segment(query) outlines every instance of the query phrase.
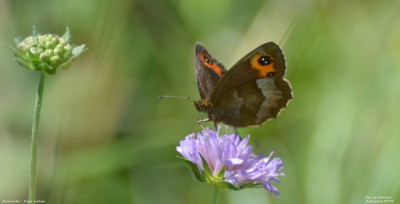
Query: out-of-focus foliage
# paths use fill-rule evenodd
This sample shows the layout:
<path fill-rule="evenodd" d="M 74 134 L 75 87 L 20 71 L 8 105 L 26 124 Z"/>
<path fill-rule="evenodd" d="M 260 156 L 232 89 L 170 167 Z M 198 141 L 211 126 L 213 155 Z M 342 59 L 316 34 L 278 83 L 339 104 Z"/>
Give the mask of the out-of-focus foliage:
<path fill-rule="evenodd" d="M 289 34 L 281 44 L 287 60 L 286 78 L 291 82 L 295 97 L 277 119 L 269 121 L 258 128 L 238 129 L 241 135 L 251 134 L 253 143 L 258 145 L 257 152 L 275 151 L 275 156 L 283 159 L 285 176 L 277 186 L 280 192 L 280 199 L 261 189 L 222 191 L 218 203 L 366 203 L 366 197 L 381 196 L 391 197 L 395 202 L 400 202 L 400 125 L 400 2 L 392 0 L 343 1 L 323 0 L 275 1 L 208 0 L 198 1 L 180 0 L 58 1 L 43 0 L 29 1 L 2 0 L 0 5 L 0 85 L 0 200 L 22 200 L 27 199 L 31 120 L 38 75 L 20 67 L 12 61 L 12 51 L 8 48 L 14 38 L 13 30 L 22 37 L 30 35 L 33 24 L 43 33 L 63 33 L 68 25 L 74 43 L 87 45 L 89 49 L 65 72 L 48 78 L 44 95 L 39 137 L 38 178 L 37 199 L 53 203 L 209 203 L 212 190 L 207 184 L 197 182 L 190 171 L 176 157 L 175 147 L 184 136 L 201 130 L 196 121 L 202 117 L 190 101 L 171 99 L 158 100 L 157 96 L 170 94 L 199 98 L 195 80 L 193 56 L 195 42 L 201 41 L 214 57 L 228 67 L 232 66 L 237 60 L 260 44 L 270 41 L 280 42 L 286 31 L 292 25 Z"/>

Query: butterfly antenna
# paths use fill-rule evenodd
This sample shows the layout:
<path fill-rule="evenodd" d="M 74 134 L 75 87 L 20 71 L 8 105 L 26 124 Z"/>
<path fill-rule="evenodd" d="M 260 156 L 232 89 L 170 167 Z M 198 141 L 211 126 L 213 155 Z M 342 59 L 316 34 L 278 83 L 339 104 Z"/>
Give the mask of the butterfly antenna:
<path fill-rule="evenodd" d="M 195 101 L 195 99 L 191 97 L 177 96 L 163 95 L 165 96 L 158 96 L 159 99 L 166 98 L 176 98 L 188 100 Z"/>

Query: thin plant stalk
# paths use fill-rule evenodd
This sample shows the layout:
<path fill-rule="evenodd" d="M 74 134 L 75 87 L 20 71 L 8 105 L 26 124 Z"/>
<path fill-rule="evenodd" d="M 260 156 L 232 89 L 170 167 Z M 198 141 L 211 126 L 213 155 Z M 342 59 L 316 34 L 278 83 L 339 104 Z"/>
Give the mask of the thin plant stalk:
<path fill-rule="evenodd" d="M 38 132 L 42 102 L 44 88 L 46 77 L 46 73 L 45 71 L 41 71 L 39 82 L 39 85 L 37 93 L 36 98 L 34 109 L 33 121 L 32 130 L 31 154 L 31 164 L 30 168 L 29 187 L 29 200 L 33 202 L 34 202 L 35 198 L 36 190 L 36 183 L 37 177 L 36 173 L 37 167 L 37 160 Z"/>
<path fill-rule="evenodd" d="M 15 37 L 16 46 L 9 46 L 14 53 L 14 59 L 18 64 L 27 69 L 40 73 L 39 86 L 37 92 L 33 117 L 32 131 L 31 154 L 29 184 L 29 193 L 28 198 L 31 203 L 35 201 L 37 175 L 37 166 L 38 132 L 42 102 L 44 87 L 47 74 L 55 75 L 60 69 L 68 69 L 71 65 L 72 61 L 85 51 L 86 49 L 84 44 L 77 46 L 71 44 L 71 38 L 69 29 L 67 28 L 66 32 L 61 36 L 50 34 L 41 35 L 38 30 L 34 26 L 32 35 L 25 38 Z"/>
<path fill-rule="evenodd" d="M 215 186 L 214 186 L 212 198 L 211 204 L 216 204 L 217 202 L 218 197 L 220 189 L 221 188 L 219 188 Z"/>

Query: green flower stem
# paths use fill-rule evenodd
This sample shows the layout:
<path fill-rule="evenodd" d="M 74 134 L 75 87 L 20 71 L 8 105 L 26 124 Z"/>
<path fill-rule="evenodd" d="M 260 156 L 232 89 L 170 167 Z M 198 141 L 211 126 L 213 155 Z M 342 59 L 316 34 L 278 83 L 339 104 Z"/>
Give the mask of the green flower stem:
<path fill-rule="evenodd" d="M 36 178 L 37 156 L 37 150 L 38 132 L 40 116 L 41 107 L 46 76 L 46 72 L 45 71 L 41 71 L 38 90 L 37 92 L 35 105 L 34 110 L 34 112 L 32 130 L 31 154 L 31 164 L 29 182 L 29 200 L 33 202 L 34 202 L 35 198 L 36 188 Z"/>
<path fill-rule="evenodd" d="M 212 200 L 211 204 L 216 204 L 217 202 L 218 197 L 220 189 L 216 186 L 214 186 L 213 194 L 212 199 Z"/>

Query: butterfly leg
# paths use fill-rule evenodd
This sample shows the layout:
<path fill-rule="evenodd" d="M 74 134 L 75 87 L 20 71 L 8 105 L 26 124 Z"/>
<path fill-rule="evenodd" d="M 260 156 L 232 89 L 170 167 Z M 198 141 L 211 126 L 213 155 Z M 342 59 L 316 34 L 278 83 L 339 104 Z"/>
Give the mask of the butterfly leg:
<path fill-rule="evenodd" d="M 210 119 L 203 119 L 203 117 L 198 114 L 197 117 L 197 122 L 204 130 L 204 128 L 201 124 L 201 123 L 210 121 Z"/>
<path fill-rule="evenodd" d="M 206 129 L 203 125 L 199 124 L 199 125 L 203 130 L 207 130 Z"/>
<path fill-rule="evenodd" d="M 236 134 L 240 136 L 240 135 L 237 130 L 237 127 L 234 127 L 235 133 Z"/>
<path fill-rule="evenodd" d="M 212 120 L 209 119 L 202 119 L 197 121 L 199 125 L 200 124 L 204 122 L 208 122 Z"/>
<path fill-rule="evenodd" d="M 202 126 L 200 124 L 204 122 L 208 122 L 213 121 L 213 120 L 207 119 L 202 119 L 197 121 L 200 126 Z M 214 123 L 215 130 L 217 130 L 217 124 L 214 120 Z"/>

